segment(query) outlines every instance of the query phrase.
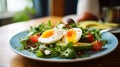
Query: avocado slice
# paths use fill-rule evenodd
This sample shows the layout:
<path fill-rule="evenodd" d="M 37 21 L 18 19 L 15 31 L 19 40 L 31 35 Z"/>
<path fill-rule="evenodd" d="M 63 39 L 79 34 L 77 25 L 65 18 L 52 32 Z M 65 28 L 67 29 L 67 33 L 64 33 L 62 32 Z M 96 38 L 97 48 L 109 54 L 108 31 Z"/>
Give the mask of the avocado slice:
<path fill-rule="evenodd" d="M 90 43 L 78 42 L 74 44 L 73 47 L 76 51 L 80 50 L 91 49 L 93 45 L 93 44 Z M 59 40 L 56 44 L 56 45 L 65 46 L 67 45 L 63 42 L 61 40 L 60 42 Z"/>
<path fill-rule="evenodd" d="M 114 23 L 105 22 L 104 25 L 110 26 L 111 27 L 115 27 L 120 26 L 120 24 Z"/>
<path fill-rule="evenodd" d="M 101 24 L 96 21 L 84 21 L 79 23 L 81 27 L 86 28 L 87 28 L 95 26 L 99 26 Z"/>
<path fill-rule="evenodd" d="M 78 42 L 80 43 L 75 43 L 73 46 L 73 47 L 77 52 L 79 50 L 90 49 L 92 48 L 93 44 L 89 43 L 84 43 Z"/>
<path fill-rule="evenodd" d="M 62 41 L 59 41 L 55 44 L 58 45 L 63 46 L 67 46 L 65 45 L 67 44 Z"/>
<path fill-rule="evenodd" d="M 78 26 L 79 26 L 83 28 L 93 28 L 102 29 L 106 29 L 119 26 L 119 24 L 111 23 L 102 23 L 95 21 L 82 21 L 84 22 L 80 22 Z"/>

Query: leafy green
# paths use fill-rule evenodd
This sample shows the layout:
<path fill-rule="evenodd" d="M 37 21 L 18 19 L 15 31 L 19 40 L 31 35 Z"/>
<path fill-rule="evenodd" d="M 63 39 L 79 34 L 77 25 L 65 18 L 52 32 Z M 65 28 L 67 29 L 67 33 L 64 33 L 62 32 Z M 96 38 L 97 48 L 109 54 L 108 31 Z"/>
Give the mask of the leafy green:
<path fill-rule="evenodd" d="M 68 45 L 67 43 L 66 48 L 73 48 L 71 47 L 75 44 L 72 42 L 68 42 Z"/>
<path fill-rule="evenodd" d="M 52 51 L 50 52 L 52 53 L 48 56 L 52 57 L 56 57 L 60 55 L 60 54 L 56 49 L 52 48 L 48 50 Z"/>
<path fill-rule="evenodd" d="M 70 23 L 70 27 L 72 28 L 76 27 L 76 23 Z"/>
<path fill-rule="evenodd" d="M 95 29 L 93 28 L 89 30 L 91 31 L 91 32 L 94 36 L 96 40 L 100 40 L 101 38 L 100 29 Z"/>
<path fill-rule="evenodd" d="M 30 30 L 27 32 L 29 32 L 27 36 L 29 37 L 30 36 L 36 34 L 34 33 L 38 33 L 38 31 L 36 27 L 30 27 Z"/>
<path fill-rule="evenodd" d="M 82 37 L 82 38 L 86 38 L 86 36 L 89 32 L 90 33 L 94 36 L 95 40 L 100 40 L 101 38 L 100 29 L 88 28 L 81 28 L 82 30 L 82 34 L 83 32 Z"/>
<path fill-rule="evenodd" d="M 30 27 L 30 30 L 28 32 L 30 33 L 26 36 L 30 36 L 33 35 L 37 33 L 41 34 L 47 30 L 51 29 L 52 27 L 51 21 L 49 19 L 48 21 L 45 25 L 45 23 L 42 23 L 35 27 Z"/>
<path fill-rule="evenodd" d="M 73 59 L 77 57 L 77 55 L 74 49 L 69 48 L 68 47 L 65 51 L 61 52 L 61 57 L 66 58 L 68 58 Z"/>
<path fill-rule="evenodd" d="M 20 40 L 20 42 L 22 45 L 22 49 L 25 49 L 31 51 L 31 52 L 36 54 L 37 57 L 51 58 L 52 57 L 58 57 L 71 59 L 76 58 L 88 57 L 89 56 L 85 54 L 79 55 L 77 52 L 79 51 L 86 50 L 86 51 L 90 49 L 91 49 L 92 46 L 91 45 L 91 42 L 89 42 L 90 44 L 85 44 L 87 45 L 87 47 L 85 46 L 81 46 L 83 47 L 77 46 L 78 47 L 72 46 L 76 44 L 77 43 L 69 42 L 67 44 L 61 40 L 56 42 L 57 43 L 47 44 L 39 42 L 35 43 L 34 43 L 31 41 L 29 39 L 30 36 L 36 36 L 36 34 L 40 34 L 40 35 L 47 30 L 52 29 L 53 27 L 50 20 L 49 19 L 47 23 L 42 23 L 35 27 L 31 27 L 29 31 L 28 30 L 28 35 L 24 38 Z M 95 39 L 96 40 L 102 41 L 103 45 L 104 46 L 107 42 L 107 40 L 102 39 L 101 36 L 100 31 L 99 29 L 87 28 L 83 29 L 85 28 L 78 27 L 75 23 L 70 23 L 70 27 L 65 26 L 65 27 L 61 29 L 68 30 L 73 27 L 76 27 L 82 29 L 82 34 L 81 39 L 83 39 L 86 41 L 81 41 L 81 40 L 79 41 L 87 43 L 85 42 L 87 42 L 86 38 L 87 39 L 88 32 L 89 33 L 91 33 Z M 46 50 L 50 51 L 49 55 L 48 53 L 47 55 L 46 53 L 45 49 Z M 55 27 L 57 27 L 56 25 Z"/>
<path fill-rule="evenodd" d="M 39 50 L 38 52 L 37 50 L 36 56 L 38 57 L 42 57 L 43 55 L 43 53 Z"/>
<path fill-rule="evenodd" d="M 60 53 L 63 49 L 64 50 L 62 46 L 58 45 L 54 48 L 55 50 L 56 51 Z"/>
<path fill-rule="evenodd" d="M 102 41 L 103 46 L 107 44 L 109 42 L 107 40 L 103 39 L 99 41 Z"/>
<path fill-rule="evenodd" d="M 27 45 L 28 38 L 26 37 L 27 38 L 20 39 L 20 43 L 22 44 L 21 50 L 25 48 Z"/>

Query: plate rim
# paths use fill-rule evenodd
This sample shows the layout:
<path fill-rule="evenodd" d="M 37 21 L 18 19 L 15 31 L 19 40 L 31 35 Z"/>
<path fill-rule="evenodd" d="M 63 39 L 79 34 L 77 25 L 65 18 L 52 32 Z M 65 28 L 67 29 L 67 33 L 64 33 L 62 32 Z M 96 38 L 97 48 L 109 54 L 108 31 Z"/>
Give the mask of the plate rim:
<path fill-rule="evenodd" d="M 115 45 L 114 49 L 111 50 L 104 53 L 104 54 L 96 56 L 88 57 L 82 58 L 72 59 L 68 59 L 56 60 L 52 59 L 52 60 L 45 58 L 35 58 L 31 56 L 29 56 L 20 52 L 21 51 L 17 51 L 14 47 L 13 49 L 11 42 L 12 38 L 16 36 L 21 33 L 25 33 L 26 31 L 27 30 L 23 31 L 22 31 L 16 34 L 11 38 L 9 42 L 11 44 L 9 46 L 11 50 L 17 54 L 18 54 L 24 57 L 35 60 L 49 62 L 53 62 L 58 63 L 58 62 L 62 63 L 60 62 L 64 63 L 63 62 L 67 63 L 70 62 L 74 62 L 87 61 L 98 58 L 102 57 L 106 55 L 107 55 L 112 52 L 116 49 L 118 45 L 118 41 L 117 37 L 113 34 L 109 32 L 106 32 L 112 35 L 116 40 L 116 47 Z"/>

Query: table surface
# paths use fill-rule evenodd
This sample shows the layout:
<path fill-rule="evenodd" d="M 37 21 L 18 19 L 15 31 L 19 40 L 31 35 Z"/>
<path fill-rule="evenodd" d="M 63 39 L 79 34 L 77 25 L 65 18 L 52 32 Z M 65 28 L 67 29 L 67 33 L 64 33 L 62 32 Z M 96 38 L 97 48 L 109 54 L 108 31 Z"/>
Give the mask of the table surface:
<path fill-rule="evenodd" d="M 87 66 L 92 67 L 118 67 L 120 66 L 120 38 L 119 40 L 119 44 L 118 46 L 114 51 L 107 55 L 103 57 L 96 59 L 88 61 L 81 62 L 65 63 L 59 63 L 47 62 L 32 60 L 19 55 L 18 55 L 12 51 L 9 47 L 9 41 L 12 36 L 19 32 L 24 30 L 29 29 L 29 26 L 34 26 L 42 22 L 46 22 L 49 18 L 55 25 L 57 23 L 55 22 L 61 21 L 62 17 L 42 17 L 44 18 L 40 18 L 24 22 L 14 23 L 10 24 L 0 27 L 0 67 L 45 67 L 49 66 L 56 67 L 56 66 L 61 67 L 67 67 L 67 66 L 71 67 L 75 66 L 74 67 L 80 66 L 87 67 Z"/>

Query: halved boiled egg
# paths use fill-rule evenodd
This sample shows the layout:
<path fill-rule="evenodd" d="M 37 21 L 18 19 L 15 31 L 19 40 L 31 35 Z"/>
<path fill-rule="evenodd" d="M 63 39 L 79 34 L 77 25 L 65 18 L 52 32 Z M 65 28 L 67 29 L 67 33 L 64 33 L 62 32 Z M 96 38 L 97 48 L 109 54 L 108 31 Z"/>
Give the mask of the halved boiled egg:
<path fill-rule="evenodd" d="M 64 36 L 63 41 L 66 43 L 71 42 L 75 43 L 79 41 L 82 35 L 82 30 L 79 28 L 71 28 L 73 29 L 69 29 Z"/>
<path fill-rule="evenodd" d="M 39 38 L 38 41 L 42 43 L 47 43 L 45 44 L 53 43 L 59 40 L 63 37 L 63 30 L 55 29 L 52 29 L 48 30 L 44 32 L 43 33 Z"/>

